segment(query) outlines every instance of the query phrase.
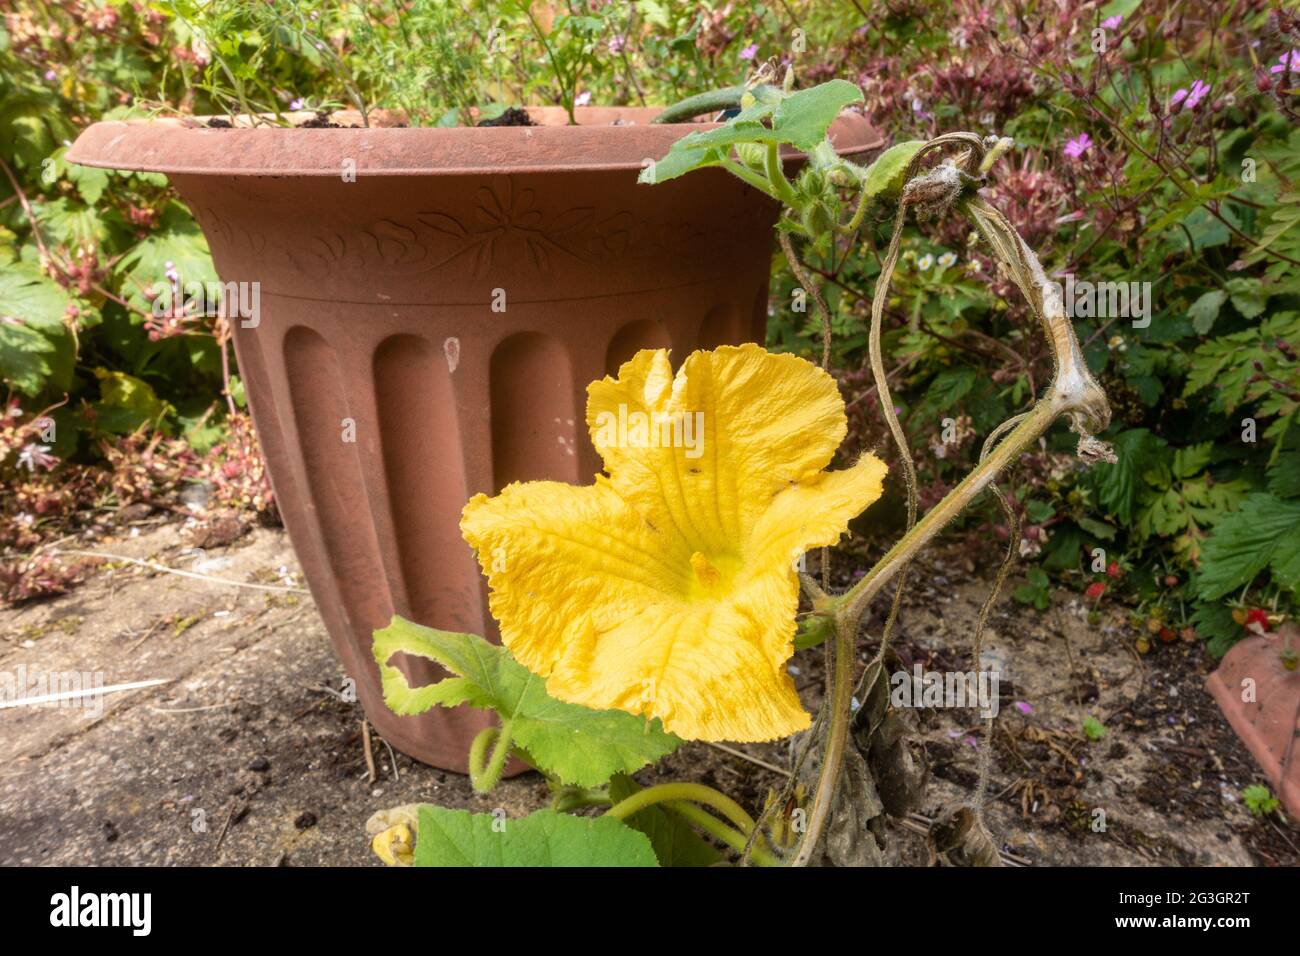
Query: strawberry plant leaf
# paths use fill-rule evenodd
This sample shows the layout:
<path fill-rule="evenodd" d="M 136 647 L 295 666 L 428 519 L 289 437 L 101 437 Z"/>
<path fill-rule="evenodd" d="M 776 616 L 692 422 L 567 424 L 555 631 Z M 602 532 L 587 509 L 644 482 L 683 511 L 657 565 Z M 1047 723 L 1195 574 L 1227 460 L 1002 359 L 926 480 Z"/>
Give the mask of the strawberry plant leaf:
<path fill-rule="evenodd" d="M 1220 519 L 1204 545 L 1196 581 L 1198 596 L 1204 600 L 1215 600 L 1247 584 L 1268 567 L 1276 584 L 1293 591 L 1300 588 L 1300 550 L 1293 546 L 1300 537 L 1300 501 L 1279 499 L 1269 493 L 1251 494 L 1237 511 Z"/>
<path fill-rule="evenodd" d="M 435 705 L 451 707 L 463 704 L 493 710 L 512 722 L 512 739 L 534 764 L 567 784 L 586 787 L 604 785 L 614 773 L 630 773 L 674 751 L 682 741 L 663 730 L 658 718 L 652 721 L 621 711 L 599 711 L 555 700 L 546 693 L 544 680 L 517 663 L 505 648 L 493 645 L 479 636 L 431 629 L 395 616 L 389 626 L 374 633 L 373 654 L 379 665 L 386 703 L 399 715 L 417 714 Z M 433 660 L 457 675 L 429 685 L 412 688 L 400 670 L 389 661 L 398 652 Z"/>
<path fill-rule="evenodd" d="M 1089 480 L 1096 492 L 1100 503 L 1122 524 L 1131 524 L 1135 518 L 1140 501 L 1147 489 L 1146 476 L 1167 469 L 1169 454 L 1167 445 L 1163 440 L 1146 429 L 1131 429 L 1118 434 L 1113 442 L 1117 458 L 1115 463 L 1098 465 L 1089 472 Z"/>

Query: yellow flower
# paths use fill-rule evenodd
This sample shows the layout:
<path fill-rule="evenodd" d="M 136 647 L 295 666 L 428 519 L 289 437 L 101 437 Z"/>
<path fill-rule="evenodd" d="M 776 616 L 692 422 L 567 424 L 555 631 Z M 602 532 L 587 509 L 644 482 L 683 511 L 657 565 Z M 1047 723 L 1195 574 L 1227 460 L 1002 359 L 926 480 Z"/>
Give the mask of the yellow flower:
<path fill-rule="evenodd" d="M 590 487 L 548 482 L 515 483 L 491 499 L 480 493 L 465 506 L 460 527 L 490 579 L 490 605 L 505 644 L 520 663 L 546 679 L 547 692 L 562 701 L 660 718 L 666 729 L 688 739 L 758 741 L 786 736 L 810 725 L 785 666 L 793 651 L 798 592 L 795 560 L 809 548 L 836 543 L 851 518 L 880 496 L 885 464 L 869 454 L 846 471 L 824 472 L 847 430 L 843 403 L 833 378 L 803 359 L 749 345 L 692 353 L 674 376 L 665 350 L 640 351 L 619 372 L 588 387 L 587 424 L 607 470 Z"/>

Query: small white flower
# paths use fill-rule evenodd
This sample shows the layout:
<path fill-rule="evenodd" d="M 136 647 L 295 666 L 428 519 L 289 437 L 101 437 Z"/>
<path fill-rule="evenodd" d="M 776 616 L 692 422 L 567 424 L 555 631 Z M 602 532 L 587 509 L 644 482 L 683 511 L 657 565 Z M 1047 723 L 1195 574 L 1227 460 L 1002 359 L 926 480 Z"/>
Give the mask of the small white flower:
<path fill-rule="evenodd" d="M 938 264 L 943 268 L 948 268 L 956 264 L 957 260 L 957 256 L 951 252 L 946 252 L 938 257 Z"/>
<path fill-rule="evenodd" d="M 925 271 L 931 268 L 934 262 L 934 257 L 928 253 L 917 259 L 917 268 L 922 271 Z"/>
<path fill-rule="evenodd" d="M 18 463 L 33 472 L 39 467 L 47 470 L 53 468 L 58 459 L 50 454 L 51 446 L 47 445 L 40 445 L 29 443 L 22 448 L 18 456 Z"/>

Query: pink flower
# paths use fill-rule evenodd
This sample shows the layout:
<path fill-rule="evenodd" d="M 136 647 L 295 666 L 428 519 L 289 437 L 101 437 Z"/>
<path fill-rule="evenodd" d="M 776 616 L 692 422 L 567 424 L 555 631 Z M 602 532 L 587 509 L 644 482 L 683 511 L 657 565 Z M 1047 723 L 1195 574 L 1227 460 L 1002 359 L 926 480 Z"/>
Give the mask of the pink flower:
<path fill-rule="evenodd" d="M 1091 147 L 1092 141 L 1086 132 L 1073 139 L 1068 140 L 1064 148 L 1065 155 L 1072 158 L 1078 158 Z"/>
<path fill-rule="evenodd" d="M 1300 73 L 1300 50 L 1292 50 L 1289 54 L 1285 53 L 1280 56 L 1278 64 L 1270 67 L 1269 72 L 1275 74 L 1289 71 L 1293 73 Z"/>
<path fill-rule="evenodd" d="M 1186 109 L 1194 109 L 1199 103 L 1210 91 L 1212 85 L 1206 84 L 1197 79 L 1193 84 L 1190 92 L 1184 105 Z"/>
<path fill-rule="evenodd" d="M 752 60 L 757 54 L 759 49 L 757 43 L 752 43 L 742 49 L 740 53 L 740 58 L 744 60 Z"/>
<path fill-rule="evenodd" d="M 1171 97 L 1169 107 L 1171 112 L 1175 111 L 1181 106 L 1188 110 L 1194 109 L 1210 90 L 1211 86 L 1197 79 L 1190 89 L 1180 88 Z"/>
<path fill-rule="evenodd" d="M 1013 705 L 1020 713 L 1027 715 L 1033 712 L 1034 708 L 1028 703 L 1024 701 L 1015 701 Z"/>
<path fill-rule="evenodd" d="M 607 46 L 608 50 L 611 55 L 618 55 L 624 51 L 626 44 L 626 37 L 621 35 L 615 35 L 608 41 Z"/>
<path fill-rule="evenodd" d="M 1123 15 L 1116 15 L 1105 19 L 1101 23 L 1102 27 L 1109 30 L 1117 30 L 1121 24 L 1123 19 Z"/>

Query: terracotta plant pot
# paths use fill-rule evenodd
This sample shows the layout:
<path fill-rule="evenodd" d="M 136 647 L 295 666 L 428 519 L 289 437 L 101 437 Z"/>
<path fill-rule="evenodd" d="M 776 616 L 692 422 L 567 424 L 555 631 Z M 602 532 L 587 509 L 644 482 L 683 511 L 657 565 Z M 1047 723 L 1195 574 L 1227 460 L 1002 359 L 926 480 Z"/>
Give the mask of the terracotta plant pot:
<path fill-rule="evenodd" d="M 470 495 L 529 478 L 589 483 L 600 466 L 584 427 L 585 388 L 643 347 L 670 346 L 679 357 L 696 348 L 763 339 L 776 204 L 718 169 L 651 187 L 635 183 L 644 160 L 660 157 L 693 126 L 648 124 L 657 110 L 589 108 L 569 127 L 558 109 L 530 109 L 539 126 L 459 128 L 212 128 L 174 120 L 96 123 L 82 134 L 66 156 L 80 165 L 167 173 L 203 228 L 222 282 L 260 283 L 260 319 L 255 328 L 233 321 L 239 366 L 282 515 L 337 652 L 373 725 L 400 750 L 439 767 L 464 771 L 468 743 L 490 716 L 466 709 L 399 718 L 385 708 L 370 648 L 372 631 L 396 613 L 432 627 L 496 636 L 479 567 L 457 530 L 460 511 Z M 843 153 L 863 153 L 882 144 L 862 116 L 845 114 L 831 132 Z M 408 677 L 421 685 L 441 676 L 422 661 L 406 661 Z"/>
<path fill-rule="evenodd" d="M 1206 685 L 1235 732 L 1261 767 L 1290 816 L 1300 819 L 1300 671 L 1287 670 L 1283 665 L 1284 634 L 1275 633 L 1246 638 L 1230 648 Z M 1300 651 L 1300 630 L 1290 627 L 1291 647 Z"/>

